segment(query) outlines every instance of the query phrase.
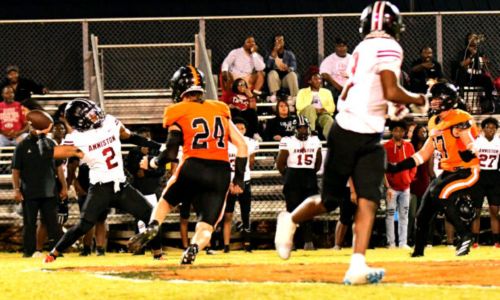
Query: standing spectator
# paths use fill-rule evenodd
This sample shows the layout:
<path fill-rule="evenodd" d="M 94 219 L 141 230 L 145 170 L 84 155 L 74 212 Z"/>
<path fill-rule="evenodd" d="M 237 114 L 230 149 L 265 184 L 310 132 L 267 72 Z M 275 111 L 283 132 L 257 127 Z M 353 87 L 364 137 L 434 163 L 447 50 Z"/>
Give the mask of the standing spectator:
<path fill-rule="evenodd" d="M 13 88 L 9 86 L 5 86 L 2 90 L 2 96 L 3 100 L 0 104 L 0 147 L 9 146 L 15 146 L 27 135 L 28 127 L 22 107 L 20 103 L 14 101 L 14 92 Z"/>
<path fill-rule="evenodd" d="M 222 100 L 227 103 L 231 102 L 232 94 L 232 87 L 233 81 L 239 78 L 243 78 L 247 83 L 253 95 L 258 96 L 262 94 L 261 90 L 264 84 L 264 74 L 265 64 L 262 56 L 258 52 L 258 47 L 253 36 L 248 36 L 245 40 L 243 47 L 232 50 L 224 60 L 221 67 L 222 75 L 221 81 L 223 90 Z"/>
<path fill-rule="evenodd" d="M 465 49 L 460 51 L 457 55 L 456 76 L 455 80 L 463 91 L 463 87 L 473 86 L 474 87 L 482 87 L 484 91 L 486 100 L 487 103 L 481 103 L 481 106 L 491 106 L 492 94 L 494 88 L 490 72 L 489 71 L 489 59 L 483 52 L 479 50 L 479 45 L 484 42 L 484 36 L 476 33 L 470 33 L 466 35 L 465 45 Z"/>
<path fill-rule="evenodd" d="M 251 183 L 250 170 L 254 169 L 255 155 L 259 147 L 257 141 L 244 136 L 244 138 L 248 148 L 248 159 L 244 175 L 244 186 L 243 193 L 239 194 L 228 193 L 224 215 L 223 232 L 224 248 L 224 252 L 227 253 L 230 251 L 230 242 L 233 214 L 236 200 L 238 200 L 240 205 L 240 213 L 243 226 L 242 230 L 244 251 L 251 252 L 251 242 L 250 238 L 251 230 L 250 216 L 251 206 Z M 234 145 L 230 143 L 228 151 L 232 171 L 230 176 L 234 177 L 235 164 L 237 149 Z M 239 130 L 241 134 L 245 135 L 247 125 L 244 119 L 234 117 L 233 122 Z"/>
<path fill-rule="evenodd" d="M 335 110 L 335 106 L 332 94 L 328 89 L 321 87 L 322 83 L 321 76 L 317 67 L 311 67 L 308 72 L 306 79 L 309 85 L 307 88 L 300 89 L 297 98 L 296 104 L 297 114 L 305 116 L 310 122 L 311 129 L 314 133 L 318 124 L 322 129 L 323 137 L 327 137 L 330 130 L 334 122 L 332 116 Z"/>
<path fill-rule="evenodd" d="M 14 90 L 15 96 L 14 95 L 15 100 L 19 102 L 23 102 L 31 98 L 31 94 L 46 94 L 49 92 L 47 88 L 42 85 L 35 83 L 33 80 L 22 77 L 19 76 L 19 67 L 15 65 L 11 65 L 6 68 L 6 78 L 0 83 L 0 87 L 3 89 L 4 87 L 9 86 Z"/>
<path fill-rule="evenodd" d="M 295 124 L 296 135 L 289 137 L 283 137 L 280 143 L 278 156 L 276 160 L 277 168 L 284 178 L 283 192 L 285 196 L 286 208 L 288 212 L 292 212 L 308 197 L 318 193 L 317 173 L 322 165 L 321 141 L 315 136 L 311 136 L 309 121 L 303 116 L 298 115 Z M 306 221 L 301 224 L 302 236 L 304 243 L 303 250 L 314 250 L 312 231 L 312 221 Z"/>
<path fill-rule="evenodd" d="M 51 130 L 52 126 L 42 131 L 31 129 L 30 133 L 27 138 L 20 142 L 16 147 L 12 162 L 12 178 L 16 201 L 22 202 L 23 210 L 23 249 L 24 247 L 23 257 L 31 257 L 34 253 L 36 249 L 36 228 L 38 211 L 40 211 L 43 222 L 47 227 L 50 245 L 57 241 L 61 234 L 57 219 L 58 197 L 56 193 L 56 162 L 48 149 L 56 144 L 53 140 L 46 138 L 46 134 Z"/>
<path fill-rule="evenodd" d="M 269 91 L 271 95 L 271 101 L 276 103 L 276 96 L 278 91 L 283 88 L 287 88 L 289 91 L 289 95 L 293 97 L 297 96 L 298 90 L 298 79 L 296 71 L 297 69 L 297 65 L 296 58 L 293 52 L 285 48 L 285 40 L 283 35 L 279 34 L 274 37 L 273 47 L 267 58 L 266 65 L 267 73 L 267 80 Z"/>
<path fill-rule="evenodd" d="M 410 204 L 408 220 L 408 240 L 414 242 L 415 226 L 415 217 L 417 209 L 426 190 L 430 183 L 431 177 L 431 167 L 430 162 L 433 160 L 430 160 L 417 167 L 417 169 L 414 180 L 411 182 L 410 189 L 411 196 L 410 197 Z M 415 151 L 419 151 L 423 146 L 428 136 L 426 127 L 417 124 L 414 129 L 410 141 Z"/>
<path fill-rule="evenodd" d="M 416 168 L 394 174 L 386 173 L 386 180 L 387 195 L 386 202 L 386 229 L 387 241 L 389 248 L 396 248 L 395 236 L 394 219 L 395 212 L 397 209 L 399 219 L 398 226 L 399 248 L 410 248 L 407 244 L 408 218 L 410 199 L 410 185 L 414 178 L 416 173 Z M 403 122 L 391 122 L 390 126 L 391 130 L 392 138 L 383 145 L 386 151 L 387 159 L 389 163 L 397 163 L 412 156 L 415 152 L 412 144 L 403 139 L 406 129 L 406 124 Z"/>
<path fill-rule="evenodd" d="M 483 120 L 481 124 L 483 134 L 479 136 L 476 142 L 477 151 L 480 162 L 480 167 L 481 171 L 479 180 L 474 189 L 473 197 L 476 210 L 476 217 L 472 223 L 472 232 L 475 237 L 473 248 L 477 248 L 479 244 L 480 222 L 482 205 L 485 197 L 487 197 L 489 206 L 491 229 L 493 236 L 495 247 L 500 248 L 500 227 L 498 217 L 500 202 L 500 174 L 499 170 L 500 152 L 500 139 L 496 134 L 499 125 L 497 119 L 490 117 Z"/>
<path fill-rule="evenodd" d="M 229 103 L 229 107 L 233 118 L 238 117 L 245 119 L 248 125 L 247 128 L 246 135 L 253 138 L 258 140 L 262 140 L 258 132 L 258 117 L 256 107 L 256 99 L 249 90 L 247 82 L 243 78 L 239 78 L 233 81 L 232 89 L 233 95 L 231 103 Z"/>
<path fill-rule="evenodd" d="M 350 264 L 344 278 L 345 284 L 373 284 L 381 281 L 385 273 L 385 269 L 369 267 L 366 263 L 365 254 L 368 247 L 377 209 L 382 195 L 380 189 L 384 176 L 385 153 L 380 141 L 384 130 L 386 109 L 389 103 L 426 105 L 425 95 L 410 94 L 398 84 L 403 54 L 401 46 L 397 43 L 403 26 L 398 8 L 387 1 L 377 1 L 372 5 L 367 6 L 362 14 L 360 30 L 365 38 L 352 53 L 357 59 L 349 62 L 350 78 L 338 102 L 339 112 L 336 116 L 336 120 L 328 137 L 328 152 L 326 160 L 321 198 L 317 195 L 308 198 L 291 213 L 283 212 L 278 216 L 275 244 L 279 256 L 284 259 L 288 259 L 291 253 L 293 237 L 298 224 L 311 219 L 316 215 L 335 210 L 343 199 L 343 192 L 349 178 L 352 177 L 357 195 L 357 206 L 354 224 L 353 253 Z M 357 84 L 348 84 L 351 80 Z"/>
<path fill-rule="evenodd" d="M 433 59 L 433 49 L 429 46 L 424 46 L 420 52 L 420 57 L 412 63 L 410 75 L 410 90 L 413 92 L 426 93 L 429 87 L 429 83 L 433 83 L 442 78 L 442 69 L 440 63 Z"/>
<path fill-rule="evenodd" d="M 335 52 L 330 55 L 323 60 L 320 66 L 320 72 L 323 79 L 334 96 L 334 100 L 337 100 L 348 78 L 347 66 L 352 55 L 348 53 L 348 49 L 347 42 L 342 38 L 337 37 L 335 40 Z"/>
<path fill-rule="evenodd" d="M 276 115 L 274 118 L 267 120 L 264 138 L 268 141 L 280 141 L 283 137 L 290 136 L 294 135 L 295 129 L 293 123 L 295 118 L 290 115 L 289 108 L 288 104 L 286 99 L 279 99 L 276 105 Z"/>

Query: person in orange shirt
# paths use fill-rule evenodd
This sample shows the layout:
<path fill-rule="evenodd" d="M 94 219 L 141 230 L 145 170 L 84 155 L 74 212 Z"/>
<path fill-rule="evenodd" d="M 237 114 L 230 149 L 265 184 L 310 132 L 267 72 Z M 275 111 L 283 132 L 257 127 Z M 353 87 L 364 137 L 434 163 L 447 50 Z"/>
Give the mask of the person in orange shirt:
<path fill-rule="evenodd" d="M 144 232 L 132 237 L 129 242 L 129 249 L 134 251 L 142 247 L 156 236 L 163 221 L 170 211 L 179 204 L 188 201 L 193 205 L 200 221 L 196 225 L 195 233 L 188 248 L 184 251 L 180 264 L 192 264 L 196 257 L 197 253 L 209 244 L 212 233 L 218 222 L 222 219 L 228 190 L 233 194 L 242 194 L 244 187 L 244 172 L 248 157 L 247 145 L 241 134 L 231 120 L 229 108 L 225 103 L 215 100 L 204 100 L 204 76 L 202 72 L 190 65 L 178 69 L 171 79 L 173 98 L 177 103 L 166 108 L 164 113 L 163 126 L 168 129 L 168 133 L 165 150 L 150 161 L 144 160 L 142 168 L 155 167 L 177 159 L 179 146 L 182 145 L 182 159 L 174 174 L 169 180 L 160 200 L 155 207 L 152 214 L 150 223 Z M 231 169 L 229 162 L 228 147 L 229 141 L 237 147 L 234 179 L 230 182 Z"/>
<path fill-rule="evenodd" d="M 468 226 L 464 222 L 471 222 L 475 213 L 470 195 L 470 189 L 479 180 L 479 161 L 476 155 L 477 151 L 474 146 L 474 141 L 479 134 L 473 118 L 470 114 L 457 108 L 459 100 L 457 89 L 454 85 L 444 82 L 434 84 L 431 89 L 430 111 L 431 117 L 428 122 L 429 136 L 422 148 L 412 156 L 396 164 L 388 164 L 387 172 L 396 173 L 422 164 L 431 158 L 435 148 L 441 155 L 440 167 L 444 172 L 431 182 L 424 195 L 416 216 L 416 241 L 412 257 L 423 257 L 429 223 L 437 214 L 439 209 L 443 208 L 447 219 L 455 228 L 460 238 L 455 255 L 460 256 L 469 254 L 473 238 Z"/>

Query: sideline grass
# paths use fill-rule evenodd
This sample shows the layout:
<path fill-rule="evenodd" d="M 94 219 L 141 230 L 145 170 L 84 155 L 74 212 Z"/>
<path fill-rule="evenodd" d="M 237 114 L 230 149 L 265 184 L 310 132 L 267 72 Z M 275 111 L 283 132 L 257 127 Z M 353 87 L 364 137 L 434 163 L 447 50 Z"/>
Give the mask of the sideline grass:
<path fill-rule="evenodd" d="M 92 273 L 80 272 L 56 271 L 60 268 L 90 266 L 138 266 L 177 265 L 181 254 L 179 250 L 168 251 L 167 261 L 153 261 L 150 256 L 130 256 L 130 254 L 117 254 L 109 253 L 104 257 L 79 257 L 75 254 L 69 254 L 50 265 L 41 264 L 41 259 L 22 259 L 20 254 L 8 254 L 0 253 L 0 299 L 118 299 L 122 296 L 126 299 L 149 299 L 155 298 L 178 299 L 321 299 L 444 299 L 496 299 L 500 293 L 500 287 L 460 286 L 442 285 L 382 284 L 375 286 L 361 286 L 351 287 L 338 284 L 310 283 L 273 283 L 273 278 L 268 278 L 270 283 L 196 282 L 168 282 L 157 280 L 140 280 L 98 276 Z M 307 252 L 302 251 L 294 252 L 289 262 L 278 259 L 273 251 L 256 251 L 250 255 L 237 250 L 228 254 L 220 254 L 208 256 L 203 253 L 197 258 L 196 265 L 223 264 L 303 264 L 326 263 L 348 263 L 351 251 L 320 250 Z M 410 260 L 407 250 L 396 250 L 378 249 L 369 251 L 366 258 L 370 262 L 399 262 L 410 261 L 414 264 L 423 261 L 499 260 L 500 250 L 489 247 L 482 247 L 473 251 L 471 255 L 459 258 L 455 257 L 452 250 L 444 247 L 436 247 L 426 251 L 426 257 Z M 433 274 L 429 274 L 429 282 L 432 283 Z"/>

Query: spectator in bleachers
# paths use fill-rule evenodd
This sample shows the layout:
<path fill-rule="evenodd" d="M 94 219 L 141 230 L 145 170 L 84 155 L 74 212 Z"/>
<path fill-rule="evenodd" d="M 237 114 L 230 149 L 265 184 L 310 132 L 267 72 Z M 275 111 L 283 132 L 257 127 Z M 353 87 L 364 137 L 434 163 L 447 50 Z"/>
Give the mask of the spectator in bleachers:
<path fill-rule="evenodd" d="M 348 47 L 347 43 L 344 39 L 337 37 L 335 40 L 335 52 L 325 58 L 322 62 L 320 66 L 320 72 L 323 79 L 326 87 L 331 91 L 334 97 L 334 100 L 338 99 L 344 85 L 348 78 L 347 66 L 351 56 L 348 52 Z"/>
<path fill-rule="evenodd" d="M 315 66 L 309 68 L 305 79 L 309 86 L 306 88 L 300 89 L 297 97 L 296 106 L 297 114 L 305 116 L 310 122 L 311 129 L 314 133 L 318 124 L 322 129 L 323 137 L 327 137 L 330 130 L 334 122 L 334 121 L 332 116 L 335 110 L 335 106 L 332 94 L 328 89 L 322 87 L 322 80 L 319 69 Z"/>
<path fill-rule="evenodd" d="M 247 127 L 246 136 L 251 137 L 257 140 L 263 141 L 258 132 L 259 123 L 258 125 L 258 118 L 256 108 L 256 102 L 255 98 L 249 90 L 247 82 L 243 78 L 239 78 L 233 81 L 232 89 L 233 95 L 232 100 L 229 104 L 230 109 L 232 118 L 240 117 L 246 120 L 248 125 Z"/>
<path fill-rule="evenodd" d="M 466 35 L 465 45 L 465 49 L 460 51 L 457 55 L 457 62 L 455 74 L 456 78 L 455 79 L 458 85 L 463 89 L 463 87 L 480 87 L 484 90 L 485 98 L 483 102 L 482 100 L 481 106 L 485 108 L 483 110 L 491 109 L 492 97 L 492 93 L 494 88 L 489 67 L 489 59 L 484 52 L 480 51 L 479 47 L 484 41 L 484 35 L 474 33 L 470 33 Z"/>
<path fill-rule="evenodd" d="M 435 82 L 443 77 L 441 65 L 439 62 L 433 59 L 433 49 L 429 46 L 424 46 L 420 52 L 420 57 L 412 63 L 410 75 L 410 91 L 418 93 L 426 93 L 430 85 L 429 84 Z"/>
<path fill-rule="evenodd" d="M 243 78 L 248 84 L 253 96 L 259 96 L 263 93 L 261 91 L 264 84 L 264 74 L 265 64 L 262 56 L 258 52 L 258 47 L 253 36 L 248 36 L 241 48 L 233 49 L 223 61 L 221 69 L 222 73 L 221 80 L 223 91 L 222 100 L 227 103 L 231 102 L 232 94 L 232 87 L 233 81 L 239 78 Z"/>
<path fill-rule="evenodd" d="M 386 178 L 385 182 L 387 190 L 386 207 L 386 231 L 388 248 L 396 248 L 394 221 L 394 216 L 397 209 L 398 214 L 398 226 L 399 248 L 410 248 L 407 244 L 408 219 L 410 196 L 410 185 L 414 178 L 416 173 L 416 168 L 412 168 L 398 173 L 386 173 Z M 398 163 L 412 156 L 415 152 L 412 144 L 403 139 L 406 129 L 406 124 L 403 120 L 399 122 L 391 122 L 390 127 L 392 138 L 384 144 L 388 163 Z"/>
<path fill-rule="evenodd" d="M 253 169 L 255 160 L 255 154 L 259 148 L 259 144 L 256 140 L 249 138 L 245 135 L 247 125 L 245 120 L 241 118 L 233 118 L 233 122 L 244 137 L 248 148 L 248 160 L 245 168 L 244 179 L 244 189 L 242 194 L 228 194 L 226 204 L 224 215 L 223 229 L 224 251 L 227 254 L 230 250 L 231 229 L 236 200 L 239 202 L 241 220 L 243 225 L 242 229 L 243 243 L 244 250 L 247 252 L 251 252 L 251 241 L 250 237 L 251 231 L 250 215 L 251 207 L 251 183 L 250 170 Z M 229 160 L 231 164 L 232 176 L 234 176 L 236 154 L 237 150 L 235 146 L 230 143 L 228 148 Z"/>
<path fill-rule="evenodd" d="M 40 211 L 44 223 L 47 227 L 49 239 L 51 246 L 56 242 L 61 235 L 61 233 L 57 218 L 58 196 L 56 193 L 56 174 L 57 170 L 56 161 L 53 157 L 51 152 L 47 150 L 55 144 L 53 140 L 46 138 L 45 134 L 51 130 L 51 126 L 44 131 L 40 131 L 32 129 L 28 137 L 19 143 L 16 147 L 12 161 L 12 181 L 15 194 L 15 200 L 22 203 L 23 209 L 23 257 L 30 257 L 35 253 L 36 247 L 36 228 L 38 211 Z M 66 187 L 66 182 L 62 180 L 61 184 Z M 61 193 L 61 198 L 66 197 Z"/>
<path fill-rule="evenodd" d="M 290 136 L 294 134 L 295 129 L 293 125 L 294 117 L 290 116 L 289 107 L 286 99 L 279 99 L 276 105 L 276 115 L 274 118 L 267 120 L 266 125 L 264 137 L 266 141 L 280 141 L 283 137 Z"/>
<path fill-rule="evenodd" d="M 267 78 L 267 82 L 272 103 L 277 101 L 277 94 L 280 89 L 289 89 L 289 95 L 293 97 L 297 96 L 298 90 L 297 63 L 296 58 L 294 53 L 285 47 L 285 40 L 283 34 L 279 34 L 274 37 L 272 49 L 267 58 L 266 62 Z"/>
<path fill-rule="evenodd" d="M 31 98 L 31 94 L 46 94 L 49 92 L 47 88 L 42 85 L 37 83 L 30 79 L 19 76 L 19 67 L 15 65 L 9 65 L 6 69 L 6 77 L 0 84 L 0 88 L 4 88 L 5 86 L 9 86 L 13 89 L 15 94 L 14 99 L 19 102 L 23 102 Z"/>
<path fill-rule="evenodd" d="M 0 102 L 0 147 L 9 146 L 15 146 L 27 135 L 28 127 L 22 107 L 19 102 L 14 101 L 14 92 L 13 88 L 9 86 L 5 86 L 2 90 L 2 102 Z"/>
<path fill-rule="evenodd" d="M 481 124 L 482 133 L 475 142 L 477 149 L 478 156 L 480 160 L 480 167 L 481 171 L 479 180 L 473 188 L 473 198 L 476 211 L 476 217 L 472 223 L 472 230 L 475 240 L 472 248 L 477 248 L 479 245 L 480 221 L 484 198 L 487 198 L 489 206 L 491 229 L 493 236 L 493 243 L 496 248 L 500 248 L 500 227 L 498 215 L 500 204 L 500 174 L 499 170 L 500 150 L 500 139 L 496 134 L 499 124 L 496 118 L 490 117 L 483 120 Z"/>

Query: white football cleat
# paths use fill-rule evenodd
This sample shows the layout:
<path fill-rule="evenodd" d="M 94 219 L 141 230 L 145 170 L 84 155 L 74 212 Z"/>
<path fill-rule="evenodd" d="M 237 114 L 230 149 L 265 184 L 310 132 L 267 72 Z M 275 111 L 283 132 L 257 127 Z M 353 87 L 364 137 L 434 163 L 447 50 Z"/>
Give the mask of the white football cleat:
<path fill-rule="evenodd" d="M 349 268 L 345 275 L 343 283 L 346 285 L 374 284 L 379 283 L 383 278 L 385 274 L 385 270 L 381 268 L 371 268 L 367 266 L 361 268 Z"/>
<path fill-rule="evenodd" d="M 286 260 L 290 257 L 291 252 L 293 245 L 293 239 L 297 226 L 292 220 L 290 212 L 282 212 L 278 215 L 277 222 L 276 232 L 275 239 L 275 247 L 279 257 Z"/>

